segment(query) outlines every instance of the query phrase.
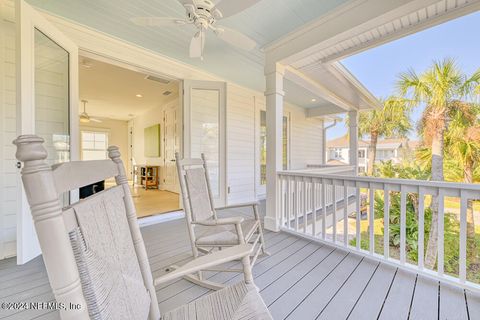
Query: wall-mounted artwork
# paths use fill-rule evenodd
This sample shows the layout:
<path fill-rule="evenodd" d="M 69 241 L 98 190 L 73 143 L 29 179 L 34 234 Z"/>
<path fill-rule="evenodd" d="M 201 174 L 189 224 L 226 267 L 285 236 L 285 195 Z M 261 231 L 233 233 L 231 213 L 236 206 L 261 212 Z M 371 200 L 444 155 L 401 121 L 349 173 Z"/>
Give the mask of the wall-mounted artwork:
<path fill-rule="evenodd" d="M 160 124 L 155 125 L 151 126 L 144 129 L 144 153 L 145 157 L 161 157 L 161 135 Z"/>

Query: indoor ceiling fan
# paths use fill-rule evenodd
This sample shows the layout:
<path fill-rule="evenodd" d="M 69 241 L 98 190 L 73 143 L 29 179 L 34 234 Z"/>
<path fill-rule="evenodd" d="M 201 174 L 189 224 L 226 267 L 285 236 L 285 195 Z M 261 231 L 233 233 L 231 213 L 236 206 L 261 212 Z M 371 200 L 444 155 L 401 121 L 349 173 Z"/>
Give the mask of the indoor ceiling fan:
<path fill-rule="evenodd" d="M 138 25 L 143 26 L 166 27 L 171 26 L 194 25 L 198 30 L 191 40 L 190 44 L 189 53 L 191 58 L 199 58 L 203 59 L 203 53 L 205 42 L 206 33 L 209 29 L 219 38 L 229 44 L 247 51 L 253 50 L 257 46 L 256 42 L 247 36 L 235 30 L 225 27 L 217 25 L 217 21 L 236 14 L 259 2 L 261 0 L 176 0 L 181 3 L 186 10 L 186 19 L 163 17 L 135 17 L 131 18 L 132 22 Z"/>
<path fill-rule="evenodd" d="M 81 101 L 83 104 L 83 111 L 80 115 L 80 122 L 85 123 L 87 123 L 91 121 L 94 122 L 101 123 L 102 121 L 98 119 L 90 117 L 86 111 L 86 104 L 89 102 L 86 100 L 81 100 Z"/>

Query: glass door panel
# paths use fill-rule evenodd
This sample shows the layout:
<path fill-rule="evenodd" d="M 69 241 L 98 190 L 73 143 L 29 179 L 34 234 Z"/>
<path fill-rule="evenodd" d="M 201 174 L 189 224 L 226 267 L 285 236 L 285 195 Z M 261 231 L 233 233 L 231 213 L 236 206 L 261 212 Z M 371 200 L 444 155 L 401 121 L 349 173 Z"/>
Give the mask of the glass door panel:
<path fill-rule="evenodd" d="M 185 126 L 184 135 L 184 155 L 188 158 L 200 158 L 201 154 L 205 154 L 208 166 L 210 183 L 214 200 L 216 206 L 222 206 L 226 204 L 227 187 L 226 186 L 226 151 L 225 142 L 226 138 L 225 95 L 225 83 L 220 82 L 198 81 L 184 81 L 184 122 Z"/>
<path fill-rule="evenodd" d="M 15 8 L 15 16 L 17 20 L 16 46 L 17 80 L 17 135 L 24 134 L 35 134 L 44 138 L 48 154 L 48 163 L 53 164 L 73 160 L 78 160 L 79 153 L 78 96 L 78 47 L 34 9 L 22 0 L 17 0 Z M 20 200 L 17 210 L 17 263 L 22 264 L 27 262 L 41 253 L 24 191 L 20 183 L 17 192 Z M 70 197 L 74 202 L 78 197 L 78 192 L 74 191 L 63 196 L 63 203 L 67 206 Z M 20 169 L 17 174 L 19 180 Z"/>
<path fill-rule="evenodd" d="M 219 154 L 219 113 L 220 109 L 219 102 L 219 92 L 215 90 L 192 89 L 191 96 L 191 113 L 192 117 L 191 126 L 191 156 L 195 158 L 200 158 L 201 154 L 205 154 L 208 168 L 212 193 L 215 197 L 219 197 L 220 192 L 219 189 L 219 161 L 220 163 Z"/>
<path fill-rule="evenodd" d="M 69 94 L 69 53 L 36 28 L 34 33 L 34 56 L 35 72 L 34 77 L 35 99 L 35 133 L 45 139 L 45 146 L 48 152 L 48 156 L 47 160 L 52 164 L 69 161 L 70 155 Z"/>

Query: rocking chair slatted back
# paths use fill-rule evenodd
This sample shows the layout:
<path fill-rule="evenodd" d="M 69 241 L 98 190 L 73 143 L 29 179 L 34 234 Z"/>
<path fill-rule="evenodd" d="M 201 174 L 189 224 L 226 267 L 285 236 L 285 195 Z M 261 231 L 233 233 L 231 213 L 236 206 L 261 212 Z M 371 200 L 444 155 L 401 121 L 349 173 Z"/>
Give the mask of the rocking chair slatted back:
<path fill-rule="evenodd" d="M 150 320 L 159 319 L 160 315 L 156 294 L 143 240 L 138 225 L 134 207 L 120 154 L 117 147 L 109 147 L 108 152 L 110 160 L 90 163 L 72 162 L 51 167 L 45 161 L 47 153 L 43 145 L 44 139 L 33 135 L 22 135 L 13 142 L 17 147 L 16 158 L 24 163 L 22 178 L 50 282 L 57 302 L 67 305 L 71 303 L 78 304 L 83 308 L 75 309 L 60 309 L 61 319 L 86 319 L 97 318 L 87 306 L 92 308 L 91 299 L 112 299 L 111 302 L 128 301 L 133 307 L 122 315 L 130 318 L 135 313 L 142 317 L 142 309 Z M 128 282 L 136 278 L 120 296 L 112 297 L 101 292 L 107 287 L 99 288 L 92 280 L 88 289 L 86 285 L 88 276 L 98 276 L 106 270 L 101 266 L 107 259 L 111 263 L 116 259 L 121 259 L 120 268 L 115 272 L 117 279 L 121 278 Z M 109 177 L 115 177 L 117 186 L 63 209 L 59 198 L 60 194 Z M 99 239 L 95 233 L 99 233 L 96 225 L 90 225 L 92 213 L 97 216 L 92 220 L 110 230 Z M 110 290 L 114 290 L 116 280 L 112 278 L 110 283 L 98 280 L 97 284 L 106 285 Z M 129 233 L 131 237 L 115 237 L 123 231 Z M 127 257 L 136 256 L 138 261 L 125 261 Z M 135 297 L 124 296 L 126 292 L 134 293 Z M 98 303 L 99 308 L 106 305 Z M 96 247 L 95 252 L 89 251 Z M 112 243 L 108 244 L 108 237 Z M 102 247 L 98 247 L 102 241 Z M 115 318 L 115 314 L 109 314 Z"/>

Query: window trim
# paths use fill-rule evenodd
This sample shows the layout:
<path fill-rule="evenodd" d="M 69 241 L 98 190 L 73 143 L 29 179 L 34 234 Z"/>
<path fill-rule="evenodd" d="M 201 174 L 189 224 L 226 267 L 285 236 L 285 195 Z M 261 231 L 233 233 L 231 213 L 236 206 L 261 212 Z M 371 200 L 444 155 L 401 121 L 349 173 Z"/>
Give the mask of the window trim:
<path fill-rule="evenodd" d="M 89 133 L 101 133 L 105 134 L 106 138 L 106 140 L 105 159 L 108 159 L 108 154 L 107 150 L 109 145 L 110 137 L 110 130 L 106 128 L 86 127 L 82 127 L 80 130 L 80 159 L 84 162 L 84 158 L 83 154 L 84 150 L 87 151 L 100 151 L 97 149 L 84 149 L 83 144 L 83 134 L 84 132 Z"/>

